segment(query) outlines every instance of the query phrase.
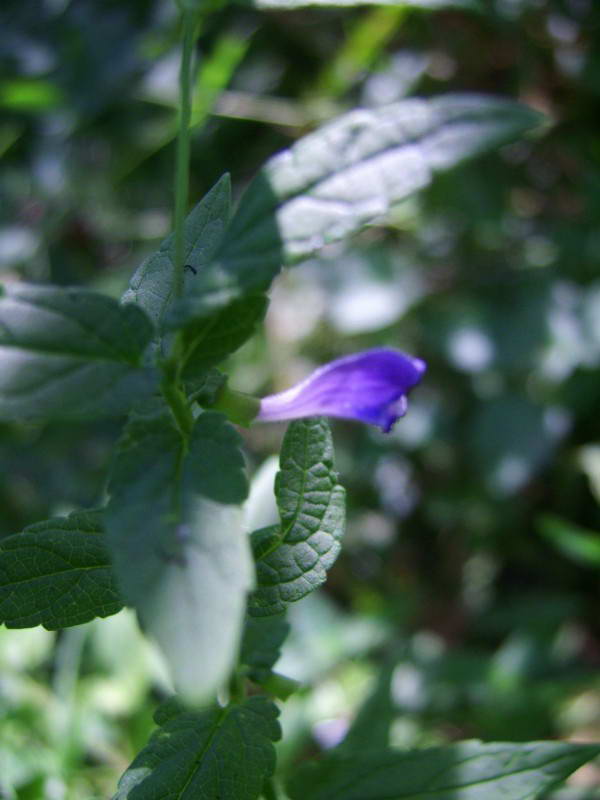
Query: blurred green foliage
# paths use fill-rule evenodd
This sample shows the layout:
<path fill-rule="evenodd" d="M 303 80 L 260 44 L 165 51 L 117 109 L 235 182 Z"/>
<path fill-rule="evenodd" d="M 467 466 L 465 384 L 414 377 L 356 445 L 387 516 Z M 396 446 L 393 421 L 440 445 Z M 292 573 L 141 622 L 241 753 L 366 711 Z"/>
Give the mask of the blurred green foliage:
<path fill-rule="evenodd" d="M 490 0 L 487 10 L 307 9 L 282 14 L 226 5 L 203 19 L 193 121 L 191 196 L 196 201 L 227 170 L 238 194 L 265 158 L 320 122 L 357 105 L 375 106 L 409 95 L 468 90 L 515 97 L 549 114 L 554 123 L 544 136 L 516 143 L 436 180 L 432 188 L 397 207 L 386 226 L 374 226 L 278 279 L 264 330 L 231 359 L 232 385 L 257 394 L 284 388 L 314 365 L 353 350 L 385 344 L 402 348 L 429 361 L 427 379 L 411 398 L 409 413 L 389 437 L 351 423 L 335 423 L 334 436 L 342 482 L 348 490 L 349 526 L 343 550 L 324 592 L 291 609 L 292 634 L 277 669 L 304 685 L 285 705 L 280 768 L 340 741 L 361 701 L 373 690 L 382 737 L 399 747 L 431 745 L 466 737 L 519 740 L 555 737 L 600 740 L 599 508 L 600 304 L 600 6 L 592 0 Z M 5 0 L 0 11 L 0 278 L 89 285 L 118 297 L 134 268 L 170 229 L 177 62 L 176 4 L 149 0 Z M 0 797 L 23 799 L 105 797 L 152 729 L 151 712 L 167 690 L 161 666 L 125 611 L 115 617 L 61 632 L 0 630 Z M 9 535 L 40 519 L 102 504 L 107 463 L 118 429 L 111 423 L 75 426 L 3 425 L 0 430 L 0 535 Z M 256 426 L 245 434 L 253 469 L 279 447 L 280 426 Z M 554 797 L 569 800 L 597 797 L 600 771 L 590 764 Z"/>

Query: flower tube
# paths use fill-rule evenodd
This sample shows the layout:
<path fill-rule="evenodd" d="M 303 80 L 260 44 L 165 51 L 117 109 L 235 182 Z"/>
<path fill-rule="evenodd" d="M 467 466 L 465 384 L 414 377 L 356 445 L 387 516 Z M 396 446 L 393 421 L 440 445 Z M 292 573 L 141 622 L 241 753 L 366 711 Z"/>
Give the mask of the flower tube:
<path fill-rule="evenodd" d="M 356 420 L 378 426 L 386 433 L 390 431 L 396 421 L 407 412 L 407 394 L 420 380 L 426 368 L 425 363 L 421 360 L 389 348 L 377 348 L 337 359 L 319 368 L 297 385 L 280 393 L 267 396 L 260 401 L 260 410 L 256 418 L 259 421 L 272 421 L 287 420 L 313 416 L 328 416 Z"/>

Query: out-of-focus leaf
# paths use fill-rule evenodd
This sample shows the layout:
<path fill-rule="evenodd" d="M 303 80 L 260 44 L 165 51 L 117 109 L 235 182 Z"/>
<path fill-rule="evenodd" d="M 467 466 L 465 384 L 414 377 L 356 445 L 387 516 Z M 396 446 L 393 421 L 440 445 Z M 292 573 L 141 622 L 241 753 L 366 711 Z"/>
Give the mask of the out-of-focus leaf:
<path fill-rule="evenodd" d="M 155 721 L 160 727 L 121 778 L 114 800 L 214 800 L 257 800 L 265 779 L 275 771 L 275 752 L 272 742 L 278 740 L 281 734 L 276 706 L 263 697 L 251 697 L 240 704 L 230 705 L 225 708 L 216 707 L 200 712 L 188 712 L 174 700 L 167 701 L 155 714 Z"/>
<path fill-rule="evenodd" d="M 62 101 L 62 94 L 58 87 L 44 79 L 34 79 L 20 78 L 0 83 L 0 106 L 13 111 L 28 112 L 45 112 L 58 106 Z"/>
<path fill-rule="evenodd" d="M 237 67 L 243 59 L 251 41 L 249 34 L 242 35 L 231 31 L 220 37 L 211 53 L 203 56 L 200 68 L 193 92 L 190 128 L 194 128 L 202 124 L 207 118 L 221 94 L 231 79 Z M 172 122 L 162 127 L 160 135 L 142 149 L 127 154 L 118 168 L 118 179 L 122 180 L 145 160 L 170 143 L 176 138 L 178 131 L 177 119 L 174 114 Z M 161 94 L 156 96 L 151 86 L 143 92 L 142 98 L 177 108 L 178 100 L 175 82 L 172 90 L 166 98 Z M 206 12 L 206 1 L 202 0 L 202 9 Z"/>
<path fill-rule="evenodd" d="M 570 522 L 554 515 L 543 515 L 539 521 L 538 527 L 541 534 L 548 540 L 562 553 L 570 559 L 586 566 L 595 567 L 600 567 L 600 533 L 585 529 Z"/>
<path fill-rule="evenodd" d="M 445 747 L 418 750 L 411 752 L 369 752 L 351 755 L 332 752 L 317 763 L 300 770 L 297 778 L 292 780 L 289 793 L 292 800 L 417 800 L 529 800 L 533 800 L 563 780 L 577 768 L 600 753 L 599 745 L 580 745 L 557 742 L 534 742 L 523 744 L 467 741 Z"/>
<path fill-rule="evenodd" d="M 395 709 L 391 694 L 391 684 L 394 671 L 395 663 L 391 662 L 384 666 L 371 693 L 359 709 L 357 714 L 340 746 L 346 753 L 363 753 L 367 750 L 386 750 L 389 746 L 390 727 L 395 715 Z"/>
<path fill-rule="evenodd" d="M 382 52 L 401 24 L 408 9 L 407 4 L 397 3 L 390 7 L 378 7 L 366 15 L 359 18 L 348 33 L 343 44 L 332 59 L 325 66 L 315 85 L 314 92 L 315 96 L 336 97 L 347 91 Z"/>
<path fill-rule="evenodd" d="M 139 308 L 121 306 L 111 298 L 82 289 L 45 287 L 11 283 L 0 296 L 0 419 L 83 419 L 116 416 L 126 413 L 134 402 L 150 394 L 157 384 L 154 371 L 143 366 L 143 356 L 153 334 L 152 324 Z"/>
<path fill-rule="evenodd" d="M 117 613 L 122 607 L 105 542 L 100 511 L 74 513 L 65 518 L 55 518 L 29 526 L 21 533 L 0 540 L 0 621 L 10 628 L 32 627 L 40 624 L 50 630 L 81 624 L 97 617 L 104 617 Z"/>
<path fill-rule="evenodd" d="M 345 492 L 337 482 L 337 475 L 333 466 L 333 448 L 329 424 L 324 419 L 315 418 L 295 421 L 289 427 L 283 443 L 280 461 L 281 471 L 276 475 L 275 489 L 281 522 L 280 526 L 260 530 L 251 535 L 257 566 L 257 589 L 250 598 L 250 614 L 262 616 L 280 613 L 291 603 L 301 599 L 326 581 L 326 574 L 338 555 L 344 529 L 345 507 Z"/>
<path fill-rule="evenodd" d="M 582 469 L 589 481 L 590 489 L 600 505 L 600 445 L 594 444 L 589 444 L 580 449 L 579 460 Z"/>
<path fill-rule="evenodd" d="M 5 123 L 0 126 L 0 157 L 4 155 L 9 150 L 11 146 L 19 140 L 23 132 L 23 126 L 16 123 Z"/>
<path fill-rule="evenodd" d="M 499 495 L 508 495 L 520 489 L 532 476 L 552 451 L 556 443 L 565 432 L 567 422 L 558 410 L 547 410 L 518 395 L 504 394 L 480 406 L 470 422 L 470 434 L 467 444 L 475 470 L 482 476 L 489 489 Z"/>
<path fill-rule="evenodd" d="M 283 264 L 293 264 L 311 255 L 325 245 L 348 236 L 387 212 L 392 206 L 430 183 L 435 173 L 449 169 L 464 160 L 509 141 L 540 124 L 542 115 L 512 101 L 477 95 L 448 95 L 429 100 L 412 99 L 371 110 L 355 110 L 329 123 L 269 160 L 245 193 L 209 270 L 204 270 L 175 307 L 186 317 L 202 317 L 244 295 L 267 288 Z"/>
<path fill-rule="evenodd" d="M 186 701 L 197 704 L 212 698 L 232 667 L 240 640 L 247 594 L 253 582 L 249 547 L 243 524 L 242 503 L 248 491 L 238 433 L 222 414 L 207 411 L 197 418 L 188 446 L 167 417 L 132 419 L 118 448 L 109 488 L 111 497 L 106 513 L 107 538 L 124 601 L 136 608 L 143 628 L 159 643 L 170 665 L 176 687 Z"/>

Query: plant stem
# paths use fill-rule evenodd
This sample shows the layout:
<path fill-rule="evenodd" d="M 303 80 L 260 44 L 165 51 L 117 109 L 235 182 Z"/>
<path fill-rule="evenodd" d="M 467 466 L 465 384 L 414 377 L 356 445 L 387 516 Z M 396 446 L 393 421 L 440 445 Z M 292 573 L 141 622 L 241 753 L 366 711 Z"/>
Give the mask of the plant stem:
<path fill-rule="evenodd" d="M 178 428 L 186 441 L 189 439 L 194 423 L 194 419 L 185 395 L 171 375 L 165 374 L 161 386 L 162 393 L 170 408 Z"/>
<path fill-rule="evenodd" d="M 272 777 L 266 779 L 263 785 L 262 797 L 266 800 L 279 800 L 280 796 L 279 792 L 273 778 Z"/>
<path fill-rule="evenodd" d="M 180 93 L 179 128 L 177 142 L 175 185 L 174 238 L 174 276 L 173 285 L 175 297 L 179 297 L 183 294 L 185 249 L 184 226 L 188 200 L 189 182 L 190 138 L 190 126 L 192 103 L 191 93 L 194 46 L 196 38 L 196 25 L 195 16 L 192 11 L 182 10 L 181 17 L 183 40 L 179 81 Z"/>

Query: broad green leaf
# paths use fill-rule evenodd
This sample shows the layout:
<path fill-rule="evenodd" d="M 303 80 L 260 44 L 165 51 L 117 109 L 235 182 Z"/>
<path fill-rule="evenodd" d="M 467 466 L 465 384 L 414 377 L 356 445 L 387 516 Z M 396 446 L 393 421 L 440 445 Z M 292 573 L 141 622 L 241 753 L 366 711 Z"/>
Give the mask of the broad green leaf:
<path fill-rule="evenodd" d="M 283 612 L 289 603 L 299 600 L 321 585 L 326 579 L 326 573 L 337 557 L 344 528 L 345 505 L 343 488 L 338 484 L 333 464 L 333 446 L 328 422 L 319 418 L 294 421 L 289 427 L 284 439 L 280 460 L 281 471 L 276 476 L 275 489 L 281 524 L 254 533 L 252 537 L 257 565 L 257 579 L 258 587 L 251 597 L 250 612 L 257 617 Z"/>
<path fill-rule="evenodd" d="M 265 779 L 273 774 L 275 766 L 275 752 L 272 742 L 278 740 L 281 734 L 276 706 L 263 697 L 254 696 L 241 703 L 222 708 L 216 707 L 200 712 L 185 711 L 175 700 L 168 701 L 155 713 L 155 721 L 160 727 L 121 778 L 114 800 L 254 800 L 259 797 Z"/>
<path fill-rule="evenodd" d="M 235 302 L 210 317 L 191 322 L 182 332 L 183 347 L 182 356 L 184 378 L 192 378 L 221 362 L 240 347 L 249 338 L 254 334 L 257 326 L 263 319 L 267 309 L 268 299 L 264 294 L 249 295 L 241 301 Z"/>
<path fill-rule="evenodd" d="M 540 124 L 542 115 L 512 101 L 477 95 L 448 95 L 431 99 L 409 99 L 381 108 L 356 110 L 342 116 L 298 141 L 290 148 L 270 159 L 247 189 L 209 269 L 200 273 L 178 305 L 187 316 L 209 315 L 246 294 L 267 289 L 283 264 L 292 264 L 310 256 L 325 245 L 349 236 L 387 212 L 393 205 L 430 184 L 436 173 L 448 170 L 460 162 L 512 140 Z"/>
<path fill-rule="evenodd" d="M 185 269 L 185 293 L 188 293 L 213 257 L 220 243 L 229 218 L 231 201 L 231 188 L 229 175 L 225 174 L 194 208 L 187 217 L 185 224 L 185 263 L 194 269 Z M 174 241 L 172 233 L 162 243 L 157 252 L 148 257 L 135 272 L 122 299 L 125 304 L 135 303 L 141 307 L 159 329 L 172 299 L 173 287 L 173 273 Z"/>
<path fill-rule="evenodd" d="M 111 497 L 105 516 L 109 546 L 123 598 L 136 608 L 142 627 L 159 643 L 170 665 L 175 685 L 187 702 L 199 703 L 211 698 L 232 667 L 240 640 L 247 594 L 252 584 L 252 564 L 240 506 L 248 492 L 239 435 L 223 415 L 209 411 L 198 416 L 187 448 L 168 417 L 131 419 L 116 455 L 109 489 Z"/>
<path fill-rule="evenodd" d="M 34 286 L 25 284 L 10 284 L 0 296 L 0 419 L 81 419 L 116 416 L 126 413 L 135 401 L 151 393 L 155 386 L 154 371 L 143 366 L 143 354 L 153 334 L 151 323 L 140 309 L 121 306 L 111 298 L 82 289 Z"/>
<path fill-rule="evenodd" d="M 13 629 L 41 625 L 50 630 L 81 624 L 97 617 L 105 617 L 118 612 L 123 604 L 119 596 L 105 543 L 100 511 L 72 513 L 69 517 L 55 518 L 29 526 L 23 532 L 0 540 L 0 622 Z"/>
<path fill-rule="evenodd" d="M 524 744 L 467 741 L 452 745 L 409 752 L 375 751 L 358 754 L 343 754 L 333 751 L 320 761 L 301 770 L 293 781 L 289 792 L 291 800 L 533 800 L 563 780 L 577 768 L 600 753 L 600 746 L 570 744 L 559 742 L 532 742 Z"/>
<path fill-rule="evenodd" d="M 475 10 L 482 10 L 481 0 L 237 0 L 240 4 L 247 5 L 264 10 L 291 10 L 313 6 L 326 7 L 350 7 L 370 5 L 387 6 L 393 6 L 408 10 L 412 9 L 433 10 L 444 8 L 459 8 Z"/>

